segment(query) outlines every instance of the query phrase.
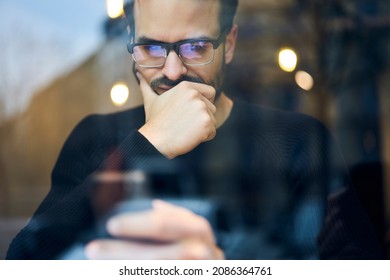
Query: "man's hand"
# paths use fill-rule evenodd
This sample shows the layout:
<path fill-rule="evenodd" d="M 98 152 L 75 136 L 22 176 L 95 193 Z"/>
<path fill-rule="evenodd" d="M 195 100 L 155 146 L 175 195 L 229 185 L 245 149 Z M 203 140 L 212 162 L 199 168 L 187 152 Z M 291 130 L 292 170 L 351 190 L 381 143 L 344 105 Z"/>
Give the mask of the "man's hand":
<path fill-rule="evenodd" d="M 180 259 L 224 259 L 223 252 L 216 246 L 214 237 L 210 226 L 206 219 L 193 213 L 187 209 L 161 201 L 155 200 L 153 203 L 153 209 L 148 211 L 136 212 L 121 214 L 110 219 L 107 224 L 107 228 L 110 234 L 119 239 L 103 239 L 93 241 L 86 246 L 86 256 L 91 259 L 169 259 L 173 260 Z"/>
<path fill-rule="evenodd" d="M 187 153 L 203 142 L 210 140 L 216 136 L 216 123 L 215 116 L 216 108 L 213 103 L 215 96 L 215 89 L 208 85 L 190 82 L 183 82 L 160 95 L 156 94 L 138 71 L 137 75 L 140 81 L 140 87 L 143 97 L 146 116 L 146 124 L 138 130 L 145 136 L 158 150 L 168 158 L 172 158 Z"/>

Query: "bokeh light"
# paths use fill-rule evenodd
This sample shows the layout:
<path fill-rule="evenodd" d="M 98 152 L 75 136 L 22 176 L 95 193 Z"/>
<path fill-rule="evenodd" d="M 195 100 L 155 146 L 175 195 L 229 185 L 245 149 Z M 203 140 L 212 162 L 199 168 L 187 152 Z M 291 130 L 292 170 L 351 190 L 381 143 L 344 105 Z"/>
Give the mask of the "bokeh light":
<path fill-rule="evenodd" d="M 117 18 L 123 15 L 124 13 L 123 6 L 124 8 L 124 1 L 122 0 L 106 0 L 106 3 L 107 13 L 110 18 Z"/>
<path fill-rule="evenodd" d="M 298 86 L 303 89 L 307 91 L 311 90 L 313 88 L 314 84 L 314 80 L 312 76 L 308 73 L 304 71 L 297 71 L 295 75 L 295 80 Z"/>
<path fill-rule="evenodd" d="M 119 82 L 114 85 L 111 90 L 111 99 L 114 105 L 119 107 L 124 105 L 128 99 L 129 95 L 129 89 L 127 85 L 123 83 Z"/>
<path fill-rule="evenodd" d="M 298 59 L 297 55 L 294 50 L 293 50 L 289 48 L 284 48 L 280 50 L 278 54 L 278 62 L 280 67 L 283 71 L 290 72 L 294 71 L 297 65 Z"/>

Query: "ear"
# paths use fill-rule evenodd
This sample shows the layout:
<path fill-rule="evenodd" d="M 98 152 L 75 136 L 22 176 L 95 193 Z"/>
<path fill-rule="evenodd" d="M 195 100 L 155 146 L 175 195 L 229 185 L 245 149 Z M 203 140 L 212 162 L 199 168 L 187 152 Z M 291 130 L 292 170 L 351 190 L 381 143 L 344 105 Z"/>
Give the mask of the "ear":
<path fill-rule="evenodd" d="M 226 64 L 228 64 L 232 61 L 234 54 L 235 47 L 236 43 L 238 28 L 236 24 L 234 24 L 231 30 L 227 36 L 226 35 L 225 46 L 225 60 Z"/>

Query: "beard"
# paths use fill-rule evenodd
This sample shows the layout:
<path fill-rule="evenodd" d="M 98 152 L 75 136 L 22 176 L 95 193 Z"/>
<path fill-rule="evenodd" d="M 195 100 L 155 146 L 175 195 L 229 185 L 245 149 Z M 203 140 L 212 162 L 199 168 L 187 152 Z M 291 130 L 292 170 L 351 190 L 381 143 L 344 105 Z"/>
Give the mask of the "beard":
<path fill-rule="evenodd" d="M 151 88 L 157 93 L 157 89 L 160 87 L 175 87 L 180 83 L 184 81 L 205 84 L 211 86 L 216 90 L 215 100 L 214 104 L 218 100 L 222 92 L 222 87 L 225 74 L 226 65 L 224 55 L 221 68 L 210 82 L 206 82 L 203 78 L 186 75 L 182 75 L 179 79 L 175 80 L 171 80 L 164 76 L 154 79 L 150 84 Z M 136 75 L 137 70 L 134 62 L 133 65 L 133 73 L 139 85 L 140 82 Z"/>

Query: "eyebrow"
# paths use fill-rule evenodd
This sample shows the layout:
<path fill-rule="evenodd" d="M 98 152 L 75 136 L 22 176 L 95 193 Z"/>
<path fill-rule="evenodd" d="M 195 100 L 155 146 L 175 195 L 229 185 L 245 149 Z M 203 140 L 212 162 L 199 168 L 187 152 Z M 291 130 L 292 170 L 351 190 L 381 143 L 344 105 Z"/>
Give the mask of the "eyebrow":
<path fill-rule="evenodd" d="M 137 43 L 147 44 L 151 44 L 155 43 L 159 44 L 159 43 L 163 44 L 167 44 L 167 42 L 153 39 L 146 36 L 142 36 L 138 38 L 138 42 Z M 183 41 L 192 40 L 215 40 L 215 38 L 208 37 L 206 36 L 202 36 L 198 37 L 190 38 L 182 40 L 173 43 L 179 43 Z"/>
<path fill-rule="evenodd" d="M 142 37 L 138 38 L 138 43 L 165 43 L 165 42 L 153 39 L 145 36 L 140 36 Z"/>

